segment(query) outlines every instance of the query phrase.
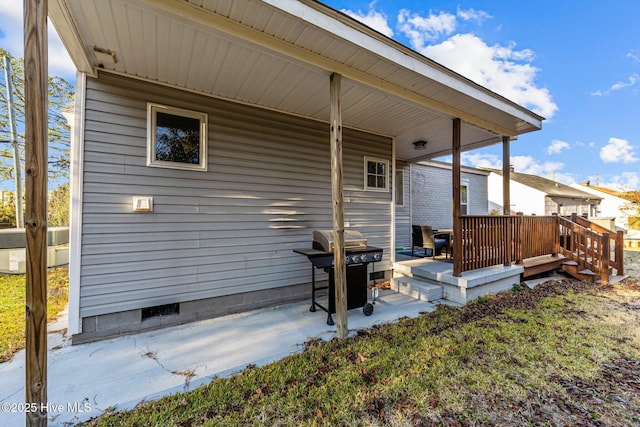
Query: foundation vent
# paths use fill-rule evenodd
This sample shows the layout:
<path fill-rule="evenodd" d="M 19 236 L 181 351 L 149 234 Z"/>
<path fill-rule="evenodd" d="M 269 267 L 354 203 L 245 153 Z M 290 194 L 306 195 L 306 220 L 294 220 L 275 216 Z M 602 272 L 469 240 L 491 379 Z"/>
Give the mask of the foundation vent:
<path fill-rule="evenodd" d="M 150 307 L 144 308 L 141 310 L 142 314 L 141 320 L 143 321 L 150 318 L 162 316 L 172 315 L 179 314 L 179 303 L 174 303 L 172 304 L 168 304 Z"/>

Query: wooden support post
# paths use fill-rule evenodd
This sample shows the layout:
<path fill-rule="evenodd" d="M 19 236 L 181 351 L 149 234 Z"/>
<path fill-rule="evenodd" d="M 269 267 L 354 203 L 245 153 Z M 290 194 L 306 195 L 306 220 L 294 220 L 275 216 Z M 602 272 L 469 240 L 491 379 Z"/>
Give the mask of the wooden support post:
<path fill-rule="evenodd" d="M 510 136 L 502 136 L 503 148 L 503 215 L 507 216 L 511 216 L 510 207 Z M 512 222 L 507 218 L 506 232 L 506 236 L 504 236 L 504 243 L 507 253 L 504 265 L 510 265 L 512 261 L 512 255 L 515 251 L 516 243 L 514 240 L 514 235 L 511 228 Z"/>
<path fill-rule="evenodd" d="M 503 203 L 503 215 L 510 215 L 510 171 L 510 136 L 503 136 Z"/>
<path fill-rule="evenodd" d="M 25 196 L 26 202 L 25 223 L 26 245 L 26 367 L 25 402 L 36 411 L 26 411 L 26 426 L 47 426 L 47 332 L 46 328 L 47 284 L 47 140 L 48 133 L 47 98 L 48 75 L 47 54 L 47 0 L 24 0 L 24 69 L 25 91 Z"/>
<path fill-rule="evenodd" d="M 602 233 L 601 240 L 601 248 L 599 248 L 601 260 L 599 267 L 600 269 L 600 279 L 602 285 L 609 285 L 610 255 L 610 234 L 606 232 Z"/>
<path fill-rule="evenodd" d="M 615 261 L 620 266 L 616 273 L 619 277 L 624 275 L 624 233 L 621 231 L 616 232 L 617 237 L 615 241 L 614 253 Z"/>
<path fill-rule="evenodd" d="M 455 118 L 453 121 L 452 145 L 453 165 L 452 173 L 453 201 L 452 205 L 453 225 L 453 236 L 454 276 L 459 277 L 462 273 L 462 235 L 460 215 L 461 213 L 461 126 L 461 118 Z"/>
<path fill-rule="evenodd" d="M 346 269 L 344 241 L 344 217 L 343 194 L 342 137 L 341 98 L 340 94 L 341 86 L 341 74 L 332 73 L 330 79 L 330 117 L 331 127 L 330 131 L 331 161 L 332 207 L 333 214 L 334 262 L 335 299 L 337 338 L 348 338 Z"/>

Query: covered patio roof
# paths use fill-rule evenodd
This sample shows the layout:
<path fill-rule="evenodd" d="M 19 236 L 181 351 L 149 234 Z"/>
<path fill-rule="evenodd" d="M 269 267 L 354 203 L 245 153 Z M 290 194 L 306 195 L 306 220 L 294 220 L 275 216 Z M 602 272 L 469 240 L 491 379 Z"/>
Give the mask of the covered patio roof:
<path fill-rule="evenodd" d="M 314 0 L 108 0 L 50 0 L 49 15 L 79 71 L 95 76 L 100 72 L 117 73 L 199 93 L 327 122 L 330 116 L 329 81 L 332 72 L 343 75 L 341 101 L 343 126 L 396 138 L 396 158 L 415 162 L 452 153 L 452 118 L 462 119 L 461 142 L 463 151 L 500 143 L 503 136 L 513 137 L 542 128 L 542 117 L 467 79 L 337 11 Z M 428 141 L 424 149 L 414 149 L 413 141 Z"/>

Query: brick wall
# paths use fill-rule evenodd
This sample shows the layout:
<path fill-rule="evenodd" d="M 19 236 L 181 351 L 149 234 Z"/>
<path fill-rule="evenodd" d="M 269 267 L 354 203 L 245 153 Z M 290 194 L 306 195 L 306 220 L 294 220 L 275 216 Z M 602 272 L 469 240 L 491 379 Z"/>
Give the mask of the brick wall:
<path fill-rule="evenodd" d="M 449 167 L 441 166 L 427 166 L 418 164 L 411 167 L 412 223 L 419 225 L 430 225 L 435 228 L 452 228 L 452 172 Z M 461 185 L 468 186 L 468 215 L 488 215 L 488 191 L 486 174 L 482 173 L 463 172 L 461 176 Z"/>

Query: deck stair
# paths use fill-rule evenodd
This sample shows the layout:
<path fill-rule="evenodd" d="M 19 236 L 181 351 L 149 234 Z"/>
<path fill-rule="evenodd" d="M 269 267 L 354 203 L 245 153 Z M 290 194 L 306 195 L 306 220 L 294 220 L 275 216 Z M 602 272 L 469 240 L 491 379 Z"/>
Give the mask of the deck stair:
<path fill-rule="evenodd" d="M 422 280 L 402 275 L 400 275 L 391 279 L 391 289 L 415 299 L 427 302 L 432 302 L 443 298 L 443 290 L 441 286 L 426 282 Z"/>
<path fill-rule="evenodd" d="M 611 283 L 619 281 L 624 277 L 623 256 L 622 245 L 623 241 L 621 233 L 613 232 L 576 215 L 569 217 L 558 217 L 558 228 L 554 227 L 552 234 L 558 233 L 559 243 L 555 243 L 552 255 L 534 256 L 523 261 L 524 270 L 523 279 L 536 275 L 556 270 L 560 270 L 577 279 L 589 282 Z M 616 275 L 612 275 L 615 269 Z M 530 255 L 539 255 L 534 253 Z"/>
<path fill-rule="evenodd" d="M 566 261 L 562 263 L 562 271 L 566 273 L 579 280 L 587 282 L 592 282 L 596 281 L 597 277 L 596 273 L 589 269 L 581 267 L 576 261 Z"/>
<path fill-rule="evenodd" d="M 597 276 L 595 272 L 581 265 L 577 262 L 569 259 L 563 255 L 558 254 L 553 256 L 548 256 L 538 257 L 524 261 L 524 269 L 523 278 L 526 279 L 536 275 L 546 273 L 557 270 L 560 270 L 579 280 L 590 282 L 594 282 L 596 280 Z"/>
<path fill-rule="evenodd" d="M 563 263 L 567 261 L 567 258 L 563 255 L 558 254 L 551 256 L 541 256 L 525 260 L 523 264 L 524 268 L 523 278 L 528 278 L 532 276 L 560 269 Z"/>

